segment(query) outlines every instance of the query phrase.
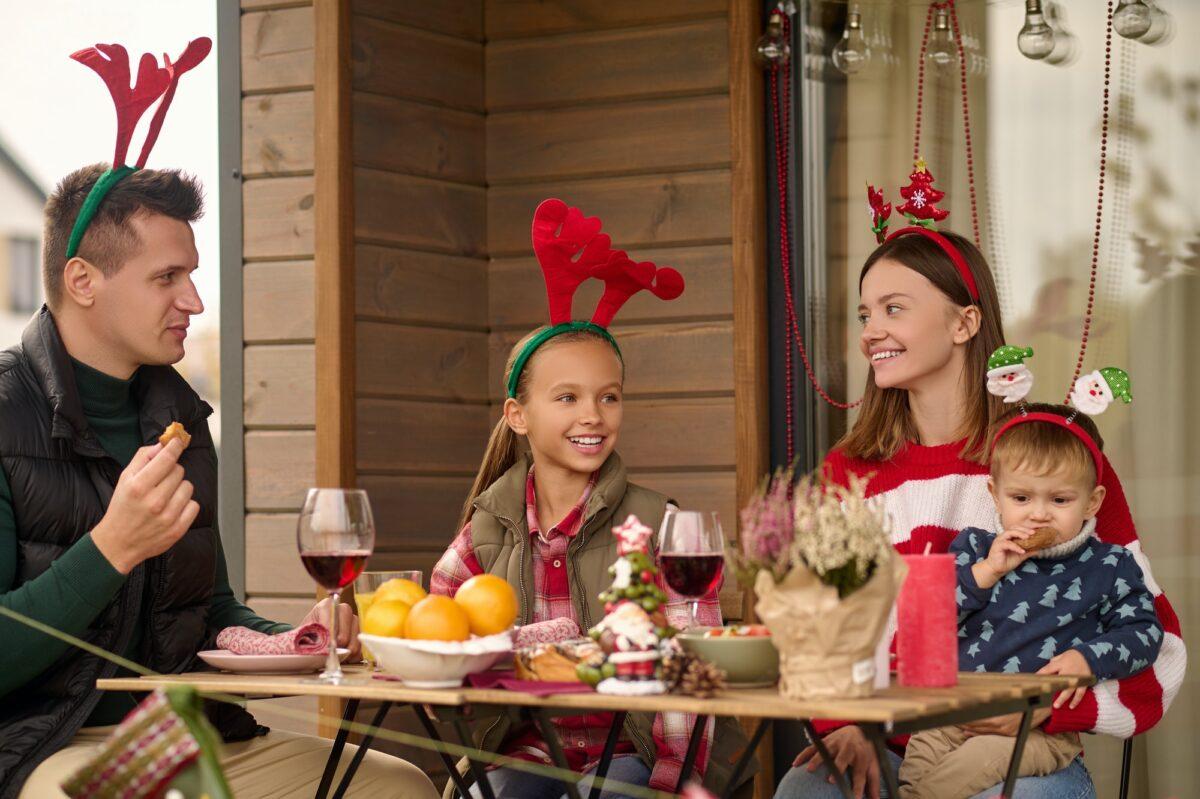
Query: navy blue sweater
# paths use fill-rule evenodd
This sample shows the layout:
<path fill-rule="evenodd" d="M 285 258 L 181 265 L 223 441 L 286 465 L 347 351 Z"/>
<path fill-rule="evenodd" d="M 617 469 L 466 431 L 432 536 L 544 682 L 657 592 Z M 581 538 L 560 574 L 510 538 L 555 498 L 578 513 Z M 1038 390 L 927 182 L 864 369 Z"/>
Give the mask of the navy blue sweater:
<path fill-rule="evenodd" d="M 1122 679 L 1145 669 L 1156 659 L 1164 633 L 1155 613 L 1153 598 L 1131 553 L 1123 547 L 1102 542 L 1090 535 L 1078 548 L 1061 557 L 1030 558 L 988 589 L 978 587 L 971 566 L 986 558 L 996 535 L 974 527 L 960 532 L 949 548 L 956 557 L 957 579 L 956 599 L 959 609 L 959 668 L 964 671 L 1035 672 L 1054 656 L 1074 647 L 1083 655 L 1096 679 Z"/>

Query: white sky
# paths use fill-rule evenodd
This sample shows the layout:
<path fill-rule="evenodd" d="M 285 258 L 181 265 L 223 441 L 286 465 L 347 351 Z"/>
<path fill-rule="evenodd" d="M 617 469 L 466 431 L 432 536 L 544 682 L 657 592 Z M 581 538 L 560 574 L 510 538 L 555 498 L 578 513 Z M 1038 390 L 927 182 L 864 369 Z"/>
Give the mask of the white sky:
<path fill-rule="evenodd" d="M 178 57 L 189 40 L 203 35 L 216 39 L 216 0 L 39 0 L 35 3 L 0 1 L 0 26 L 5 44 L 0 50 L 0 138 L 49 193 L 57 179 L 85 164 L 112 159 L 115 140 L 115 115 L 107 89 L 97 74 L 69 58 L 71 52 L 99 43 L 121 43 L 129 51 L 133 72 L 142 52 Z M 147 166 L 179 168 L 195 173 L 208 189 L 205 215 L 195 226 L 201 266 L 195 276 L 207 310 L 193 324 L 218 326 L 218 199 L 216 193 L 218 160 L 216 47 L 204 62 L 183 77 Z M 143 116 L 129 149 L 129 160 L 136 160 L 144 139 L 145 128 L 154 112 L 154 105 Z"/>

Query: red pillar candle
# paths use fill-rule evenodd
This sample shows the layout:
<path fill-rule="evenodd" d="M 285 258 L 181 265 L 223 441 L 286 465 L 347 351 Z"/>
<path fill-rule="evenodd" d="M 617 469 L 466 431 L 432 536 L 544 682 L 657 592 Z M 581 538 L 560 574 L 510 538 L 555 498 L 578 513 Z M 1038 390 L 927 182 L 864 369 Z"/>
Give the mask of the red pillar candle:
<path fill-rule="evenodd" d="M 956 580 L 954 558 L 951 554 L 903 555 L 909 571 L 899 593 L 897 641 L 898 681 L 901 686 L 922 687 L 943 687 L 956 685 L 958 667 Z"/>

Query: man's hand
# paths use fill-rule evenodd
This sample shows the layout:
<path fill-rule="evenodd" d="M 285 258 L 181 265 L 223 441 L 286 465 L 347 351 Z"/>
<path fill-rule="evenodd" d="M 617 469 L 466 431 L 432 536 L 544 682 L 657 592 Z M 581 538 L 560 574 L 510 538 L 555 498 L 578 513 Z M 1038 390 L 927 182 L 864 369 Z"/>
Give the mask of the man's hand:
<path fill-rule="evenodd" d="M 184 478 L 184 469 L 177 462 L 184 449 L 183 442 L 175 438 L 165 446 L 157 444 L 139 449 L 121 474 L 104 517 L 91 532 L 93 542 L 109 562 L 122 574 L 128 574 L 139 564 L 168 550 L 188 531 L 199 513 L 199 504 L 192 499 L 193 485 Z"/>
<path fill-rule="evenodd" d="M 337 609 L 338 614 L 337 623 L 337 636 L 336 647 L 349 647 L 349 653 L 346 660 L 352 663 L 358 662 L 362 659 L 359 638 L 359 626 L 358 617 L 354 615 L 352 607 L 347 603 L 339 602 Z M 330 606 L 332 599 L 328 597 L 318 602 L 300 622 L 300 626 L 313 622 L 320 623 L 328 628 L 330 621 Z"/>
<path fill-rule="evenodd" d="M 838 729 L 821 738 L 837 769 L 850 778 L 852 791 L 855 797 L 870 799 L 880 799 L 880 769 L 874 748 L 859 727 L 851 725 Z M 812 774 L 822 765 L 822 758 L 814 745 L 810 745 L 800 752 L 792 764 L 798 767 L 807 763 L 807 770 Z M 830 773 L 828 782 L 835 783 L 834 776 Z"/>
<path fill-rule="evenodd" d="M 1092 676 L 1092 672 L 1084 656 L 1077 649 L 1069 649 L 1050 659 L 1045 666 L 1038 670 L 1037 674 L 1052 674 Z M 1053 707 L 1058 708 L 1069 702 L 1068 708 L 1072 709 L 1076 708 L 1086 695 L 1088 688 L 1085 686 L 1074 689 L 1063 690 L 1054 701 Z"/>
<path fill-rule="evenodd" d="M 997 735 L 1007 737 L 1016 737 L 1019 730 L 1022 714 L 1017 712 L 1009 715 L 990 718 L 962 725 L 962 728 L 969 738 L 984 735 Z M 1039 727 L 1051 714 L 1051 710 L 1047 708 L 1040 708 L 1033 711 L 1031 723 L 1031 729 Z"/>
<path fill-rule="evenodd" d="M 1003 532 L 994 539 L 986 558 L 972 565 L 972 572 L 979 587 L 986 590 L 992 587 L 1003 577 L 1030 557 L 1032 553 L 1028 553 L 1016 543 L 1032 535 L 1032 530 L 1012 529 Z"/>

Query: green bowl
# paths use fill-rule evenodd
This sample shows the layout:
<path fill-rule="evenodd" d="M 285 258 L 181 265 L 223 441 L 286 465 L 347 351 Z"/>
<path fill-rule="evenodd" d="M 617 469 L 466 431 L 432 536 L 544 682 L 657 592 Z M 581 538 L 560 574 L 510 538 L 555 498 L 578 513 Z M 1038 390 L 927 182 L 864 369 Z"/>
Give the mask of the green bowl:
<path fill-rule="evenodd" d="M 683 648 L 709 661 L 726 672 L 728 684 L 732 687 L 763 687 L 773 685 L 779 680 L 779 656 L 770 636 L 748 637 L 736 637 L 726 636 L 705 638 L 704 634 L 709 628 L 698 628 L 677 634 L 676 638 Z"/>

